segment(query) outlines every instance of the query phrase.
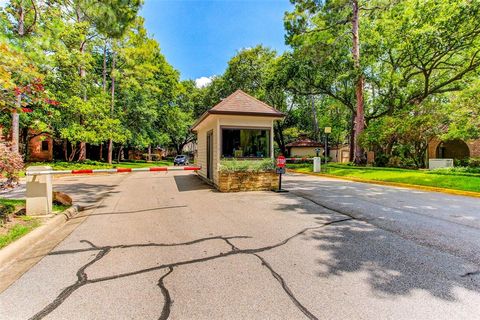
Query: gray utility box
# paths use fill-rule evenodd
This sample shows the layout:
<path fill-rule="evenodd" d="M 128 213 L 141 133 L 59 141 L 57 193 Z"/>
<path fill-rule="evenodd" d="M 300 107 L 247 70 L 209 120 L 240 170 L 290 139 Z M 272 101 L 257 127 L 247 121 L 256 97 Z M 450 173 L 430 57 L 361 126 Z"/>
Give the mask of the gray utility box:
<path fill-rule="evenodd" d="M 454 167 L 454 163 L 453 159 L 429 159 L 429 169 L 432 170 L 440 168 L 452 168 Z"/>

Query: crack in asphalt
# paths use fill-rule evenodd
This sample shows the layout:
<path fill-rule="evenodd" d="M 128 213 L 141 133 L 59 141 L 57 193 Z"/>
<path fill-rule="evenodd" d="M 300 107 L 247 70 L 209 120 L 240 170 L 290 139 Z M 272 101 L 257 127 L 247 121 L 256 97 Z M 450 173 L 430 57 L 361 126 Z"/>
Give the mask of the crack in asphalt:
<path fill-rule="evenodd" d="M 468 272 L 460 276 L 463 277 L 468 277 L 473 276 L 480 275 L 480 270 L 478 271 Z"/>
<path fill-rule="evenodd" d="M 56 297 L 54 301 L 49 304 L 45 307 L 39 312 L 30 318 L 30 320 L 35 320 L 42 319 L 53 311 L 59 306 L 74 292 L 79 288 L 85 285 L 88 281 L 88 277 L 85 271 L 88 267 L 92 265 L 101 259 L 110 252 L 110 247 L 104 247 L 97 254 L 94 259 L 93 259 L 79 269 L 76 274 L 77 276 L 77 281 L 72 285 L 67 287 Z"/>
<path fill-rule="evenodd" d="M 252 238 L 247 236 L 234 236 L 228 237 L 216 236 L 198 239 L 192 241 L 180 243 L 156 243 L 136 244 L 109 246 L 97 246 L 87 240 L 80 241 L 89 244 L 89 248 L 76 249 L 72 250 L 64 250 L 52 252 L 48 255 L 56 255 L 69 254 L 90 251 L 100 251 L 91 261 L 81 267 L 77 272 L 77 281 L 63 290 L 54 300 L 31 318 L 29 320 L 37 320 L 42 319 L 53 311 L 58 307 L 75 291 L 84 285 L 103 282 L 127 277 L 168 268 L 169 271 L 159 279 L 157 285 L 159 286 L 165 301 L 161 314 L 159 319 L 164 320 L 169 317 L 172 302 L 170 294 L 163 281 L 166 277 L 172 273 L 174 268 L 185 265 L 195 264 L 226 257 L 240 254 L 253 255 L 260 259 L 263 266 L 269 269 L 272 275 L 281 285 L 283 289 L 298 309 L 310 319 L 317 319 L 306 307 L 302 305 L 289 288 L 283 278 L 261 257 L 257 253 L 268 251 L 282 246 L 286 244 L 291 240 L 309 231 L 319 229 L 334 224 L 352 220 L 354 219 L 349 217 L 344 219 L 335 220 L 324 223 L 319 226 L 305 228 L 291 236 L 273 245 L 256 248 L 245 249 L 241 249 L 235 246 L 230 240 L 237 239 Z M 100 260 L 113 249 L 152 247 L 184 246 L 212 240 L 222 240 L 231 247 L 230 251 L 211 256 L 165 264 L 116 275 L 89 279 L 85 271 L 87 268 Z"/>
<path fill-rule="evenodd" d="M 281 285 L 283 289 L 295 305 L 308 319 L 313 320 L 318 320 L 318 318 L 314 315 L 303 305 L 298 300 L 288 286 L 285 281 L 280 274 L 276 272 L 273 268 L 265 259 L 260 256 L 256 254 L 252 254 L 255 256 L 262 262 L 262 265 L 266 267 L 270 271 L 272 275 Z"/>
<path fill-rule="evenodd" d="M 173 272 L 173 267 L 168 267 L 169 271 L 160 278 L 158 282 L 158 285 L 164 297 L 164 303 L 161 314 L 159 318 L 159 320 L 164 320 L 168 319 L 169 316 L 172 303 L 171 297 L 169 292 L 164 283 L 164 279 Z"/>
<path fill-rule="evenodd" d="M 186 242 L 180 243 L 155 243 L 133 244 L 121 245 L 109 246 L 109 248 L 114 249 L 121 249 L 137 247 L 168 247 L 190 245 L 211 240 L 218 240 L 248 238 L 252 238 L 248 236 L 234 236 L 230 237 L 212 236 L 213 237 L 208 237 Z M 82 240 L 79 242 L 88 244 L 92 247 L 86 248 L 67 250 L 62 250 L 50 252 L 48 255 L 58 255 L 76 253 L 100 250 L 105 247 L 99 247 L 93 244 L 87 240 Z"/>

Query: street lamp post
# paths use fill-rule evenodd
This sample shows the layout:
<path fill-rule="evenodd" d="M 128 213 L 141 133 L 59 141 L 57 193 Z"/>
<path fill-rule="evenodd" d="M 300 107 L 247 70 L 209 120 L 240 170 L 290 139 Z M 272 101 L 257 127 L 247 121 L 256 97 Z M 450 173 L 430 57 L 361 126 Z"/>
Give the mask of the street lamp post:
<path fill-rule="evenodd" d="M 325 158 L 325 165 L 327 165 L 328 159 L 328 136 L 331 132 L 331 127 L 326 127 L 324 128 L 325 138 L 324 152 Z"/>

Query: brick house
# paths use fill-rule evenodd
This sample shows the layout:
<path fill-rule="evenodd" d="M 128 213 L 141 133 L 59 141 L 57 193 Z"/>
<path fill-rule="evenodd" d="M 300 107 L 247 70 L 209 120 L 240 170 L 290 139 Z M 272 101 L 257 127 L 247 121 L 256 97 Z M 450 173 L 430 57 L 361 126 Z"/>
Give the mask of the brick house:
<path fill-rule="evenodd" d="M 428 145 L 428 159 L 441 158 L 448 158 L 453 159 L 460 160 L 473 157 L 474 158 L 480 158 L 480 139 L 469 140 L 465 141 L 459 139 L 447 141 L 443 141 L 436 139 L 432 139 Z"/>
<path fill-rule="evenodd" d="M 35 131 L 29 130 L 29 136 L 27 157 L 27 161 L 53 161 L 53 140 L 49 133 L 36 133 Z"/>
<path fill-rule="evenodd" d="M 27 152 L 27 158 L 26 160 L 31 162 L 38 161 L 53 161 L 53 140 L 51 136 L 47 133 L 37 133 L 36 131 L 29 129 L 28 133 Z M 10 133 L 5 128 L 0 126 L 0 143 L 7 143 L 11 141 Z M 24 137 L 20 136 L 20 141 L 24 141 Z"/>

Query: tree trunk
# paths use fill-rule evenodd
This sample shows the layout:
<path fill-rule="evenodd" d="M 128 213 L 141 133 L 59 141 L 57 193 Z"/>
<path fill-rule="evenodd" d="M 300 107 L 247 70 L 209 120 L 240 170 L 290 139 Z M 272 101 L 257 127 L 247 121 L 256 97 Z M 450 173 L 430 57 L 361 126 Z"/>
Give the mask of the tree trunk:
<path fill-rule="evenodd" d="M 112 55 L 111 80 L 111 115 L 112 117 L 114 112 L 115 92 L 115 74 L 114 76 L 115 68 L 115 53 L 114 51 Z M 113 147 L 113 141 L 110 137 L 108 145 L 108 152 L 107 161 L 110 165 L 112 163 Z"/>
<path fill-rule="evenodd" d="M 76 145 L 72 144 L 71 145 L 71 153 L 68 159 L 69 162 L 73 161 L 77 153 L 77 149 Z"/>
<path fill-rule="evenodd" d="M 11 147 L 13 152 L 19 153 L 19 115 L 17 111 L 18 110 L 13 110 L 12 115 L 12 142 Z M 20 95 L 18 95 L 17 98 L 17 106 L 20 101 L 21 101 Z"/>
<path fill-rule="evenodd" d="M 85 161 L 87 157 L 86 156 L 86 143 L 84 142 L 80 142 L 79 147 L 79 152 L 78 161 Z"/>
<path fill-rule="evenodd" d="M 352 31 L 353 35 L 353 47 L 352 49 L 353 53 L 354 65 L 357 76 L 355 89 L 356 101 L 355 135 L 354 144 L 354 162 L 357 164 L 362 164 L 366 163 L 364 151 L 359 142 L 359 136 L 363 133 L 365 126 L 363 91 L 364 87 L 364 79 L 361 68 L 360 61 L 360 51 L 359 28 L 359 9 L 358 0 L 353 0 L 353 7 Z"/>
<path fill-rule="evenodd" d="M 86 76 L 86 70 L 84 65 L 84 61 L 82 60 L 80 67 L 79 73 L 84 87 L 83 98 L 83 99 L 86 103 L 87 100 L 87 93 L 85 80 Z M 82 161 L 86 160 L 86 144 L 85 142 L 81 142 L 80 141 L 78 161 Z M 83 56 L 85 52 L 85 48 L 86 40 L 85 40 L 81 42 L 80 47 L 80 54 Z M 78 19 L 80 23 L 81 21 L 80 15 Z"/>
<path fill-rule="evenodd" d="M 16 101 L 16 110 L 13 110 L 12 115 L 12 143 L 11 147 L 13 152 L 19 153 L 19 116 L 18 111 L 22 110 L 21 109 L 22 103 L 22 98 L 21 93 L 18 93 Z M 18 11 L 19 16 L 18 17 L 18 26 L 17 30 L 19 38 L 21 38 L 25 35 L 24 24 L 25 14 L 23 8 L 20 3 Z"/>
<path fill-rule="evenodd" d="M 65 139 L 63 143 L 64 158 L 66 162 L 67 161 L 69 160 L 68 155 L 68 141 Z"/>
<path fill-rule="evenodd" d="M 105 42 L 103 49 L 103 65 L 102 76 L 103 80 L 102 81 L 103 91 L 106 92 L 107 88 L 107 81 L 106 83 L 107 75 L 107 58 L 106 56 L 107 52 L 107 48 L 106 39 Z"/>
<path fill-rule="evenodd" d="M 315 99 L 313 95 L 311 95 L 311 105 L 313 117 L 314 135 L 316 141 L 319 141 L 320 136 L 319 135 L 319 127 L 318 123 L 317 110 L 315 106 Z"/>
<path fill-rule="evenodd" d="M 151 161 L 151 144 L 150 146 L 149 144 L 148 149 L 147 161 Z"/>
<path fill-rule="evenodd" d="M 119 150 L 117 159 L 117 163 L 120 163 L 122 156 L 123 149 L 123 145 L 121 145 Z"/>
<path fill-rule="evenodd" d="M 349 161 L 352 162 L 354 161 L 354 157 L 355 139 L 355 120 L 356 116 L 355 113 L 352 112 L 351 120 L 350 125 L 349 145 Z"/>
<path fill-rule="evenodd" d="M 277 141 L 276 141 L 279 147 L 282 154 L 285 155 L 286 155 L 285 141 L 284 140 L 283 131 L 279 121 L 276 121 L 275 123 L 275 127 L 274 134 Z"/>
<path fill-rule="evenodd" d="M 103 143 L 104 142 L 100 143 L 99 150 L 99 161 L 103 161 Z"/>

